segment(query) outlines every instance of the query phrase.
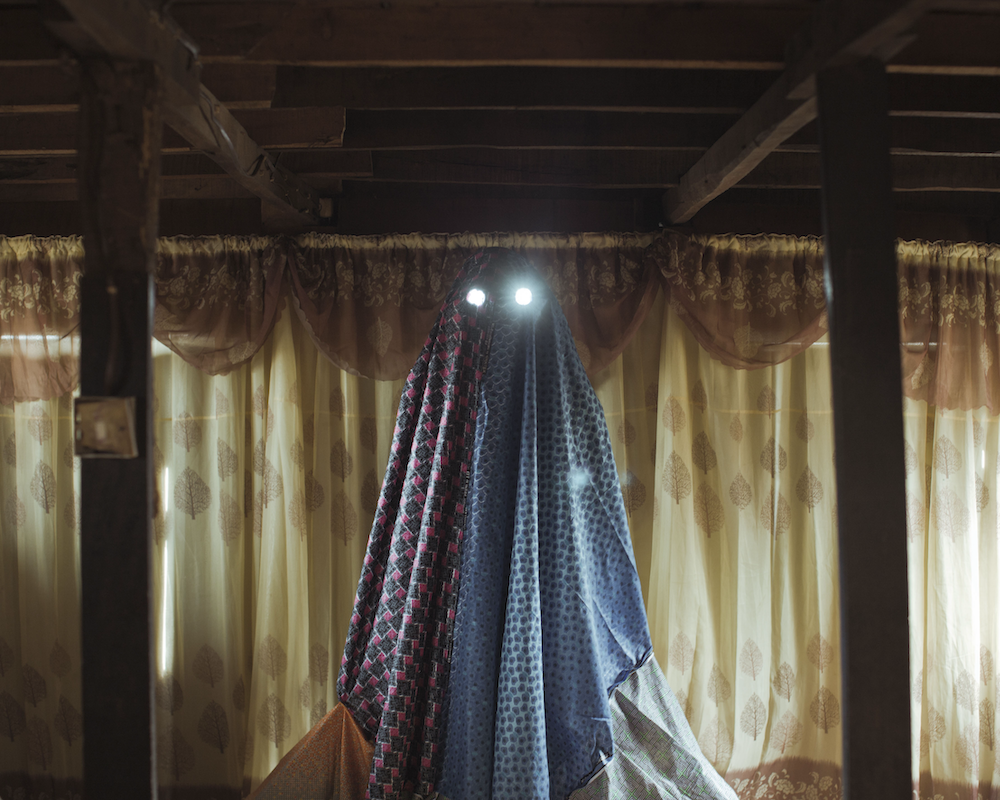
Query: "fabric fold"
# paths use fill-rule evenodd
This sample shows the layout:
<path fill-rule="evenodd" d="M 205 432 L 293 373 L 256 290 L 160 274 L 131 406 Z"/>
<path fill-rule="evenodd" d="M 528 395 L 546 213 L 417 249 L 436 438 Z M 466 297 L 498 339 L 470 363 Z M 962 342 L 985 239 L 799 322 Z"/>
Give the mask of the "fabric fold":
<path fill-rule="evenodd" d="M 722 364 L 741 369 L 755 369 L 781 363 L 804 351 L 826 332 L 823 253 L 822 240 L 818 237 L 769 236 L 685 236 L 670 233 L 657 243 L 653 254 L 674 307 L 701 346 Z"/>
<path fill-rule="evenodd" d="M 735 800 L 736 794 L 703 755 L 680 706 L 655 658 L 651 656 L 644 665 L 634 672 L 617 688 L 610 702 L 616 750 L 615 758 L 591 783 L 572 795 L 572 800 L 620 800 L 624 798 L 642 798 L 646 800 Z"/>
<path fill-rule="evenodd" d="M 265 237 L 172 237 L 159 240 L 155 280 L 156 302 L 154 317 L 154 336 L 193 366 L 210 375 L 225 374 L 253 357 L 271 334 L 279 310 L 283 277 L 288 257 L 288 244 L 285 240 Z"/>
<path fill-rule="evenodd" d="M 359 800 L 364 797 L 373 749 L 344 706 L 338 705 L 326 715 L 286 754 L 268 777 L 248 796 L 247 800 L 282 800 L 293 797 L 297 800 Z"/>
<path fill-rule="evenodd" d="M 338 683 L 339 697 L 376 745 L 369 788 L 371 798 L 394 797 L 405 789 L 424 796 L 434 789 L 437 780 L 439 743 L 459 577 L 459 554 L 465 523 L 465 507 L 476 415 L 476 396 L 484 365 L 491 305 L 486 303 L 482 314 L 465 300 L 463 278 L 479 279 L 494 266 L 492 257 L 483 255 L 470 261 L 446 299 L 439 318 L 403 389 L 389 461 L 367 550 Z"/>
<path fill-rule="evenodd" d="M 157 264 L 154 335 L 188 362 L 210 375 L 224 374 L 253 357 L 267 339 L 283 303 L 288 298 L 319 350 L 338 367 L 357 375 L 388 381 L 404 378 L 435 318 L 442 298 L 464 259 L 483 247 L 505 246 L 534 262 L 566 316 L 578 354 L 589 376 L 597 374 L 621 353 L 647 315 L 661 287 L 701 346 L 723 364 L 741 369 L 767 368 L 801 353 L 826 332 L 822 240 L 817 237 L 771 236 L 687 236 L 671 233 L 485 234 L 363 236 L 305 235 L 298 237 L 173 237 L 160 240 Z M 996 298 L 997 246 L 971 243 L 897 241 L 904 395 L 946 408 L 996 408 L 1000 387 L 998 302 Z M 49 399 L 76 388 L 78 368 L 79 283 L 84 263 L 81 237 L 0 237 L 0 401 Z"/>
<path fill-rule="evenodd" d="M 614 753 L 608 699 L 614 688 L 649 657 L 651 645 L 619 482 L 603 412 L 584 370 L 567 323 L 550 290 L 525 261 L 509 251 L 489 249 L 469 259 L 448 295 L 437 323 L 404 388 L 390 460 L 367 553 L 338 686 L 342 701 L 376 743 L 368 795 L 391 798 L 407 790 L 423 797 L 437 790 L 450 797 L 522 800 L 566 797 L 603 767 Z M 481 292 L 477 307 L 472 290 Z"/>

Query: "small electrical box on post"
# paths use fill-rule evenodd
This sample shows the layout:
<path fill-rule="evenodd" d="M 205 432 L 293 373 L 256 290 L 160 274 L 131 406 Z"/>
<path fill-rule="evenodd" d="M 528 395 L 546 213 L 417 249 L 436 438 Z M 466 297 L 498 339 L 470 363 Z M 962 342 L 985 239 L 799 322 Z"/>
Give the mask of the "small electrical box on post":
<path fill-rule="evenodd" d="M 86 458 L 138 458 L 135 409 L 135 397 L 80 397 L 75 399 L 74 407 L 75 435 L 75 455 Z"/>

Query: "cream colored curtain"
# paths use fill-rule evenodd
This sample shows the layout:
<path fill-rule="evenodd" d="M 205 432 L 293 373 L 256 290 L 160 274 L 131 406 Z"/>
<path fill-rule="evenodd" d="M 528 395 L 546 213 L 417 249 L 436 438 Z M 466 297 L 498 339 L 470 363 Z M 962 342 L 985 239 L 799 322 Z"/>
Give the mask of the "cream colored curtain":
<path fill-rule="evenodd" d="M 72 420 L 68 395 L 61 400 L 0 404 L 0 638 L 0 798 L 22 800 L 45 793 L 51 798 L 71 797 L 81 791 L 82 768 L 79 597 L 80 584 L 77 515 L 79 476 L 72 450 Z M 24 780 L 26 770 L 34 775 L 29 787 Z"/>
<path fill-rule="evenodd" d="M 393 426 L 401 383 L 379 383 L 355 378 L 334 367 L 316 351 L 293 315 L 284 313 L 270 338 L 249 364 L 225 376 L 209 377 L 169 354 L 155 359 L 157 470 L 161 509 L 155 524 L 155 609 L 160 639 L 157 647 L 160 779 L 166 791 L 194 786 L 233 796 L 257 783 L 336 701 L 334 685 Z"/>
<path fill-rule="evenodd" d="M 938 797 L 995 797 L 1000 789 L 1000 750 L 997 739 L 997 710 L 1000 675 L 1000 552 L 997 501 L 1000 496 L 1000 418 L 985 411 L 944 410 L 907 398 L 905 408 L 911 652 L 912 740 L 914 769 L 921 800 L 934 800 Z"/>
<path fill-rule="evenodd" d="M 1000 249 L 991 245 L 908 242 L 900 243 L 900 306 L 903 340 L 905 454 L 908 531 L 911 652 L 911 710 L 914 777 L 920 800 L 935 800 L 939 797 L 996 797 L 1000 789 L 1000 749 L 997 742 L 997 709 L 1000 687 L 1000 530 L 1000 410 L 997 405 L 998 354 L 1000 345 Z"/>
<path fill-rule="evenodd" d="M 828 362 L 823 341 L 805 349 L 824 322 L 813 284 L 821 254 L 815 240 L 694 238 L 682 248 L 670 237 L 649 244 L 654 260 L 666 252 L 671 303 L 661 294 L 629 347 L 593 379 L 608 416 L 656 651 L 707 755 L 745 798 L 834 798 L 840 794 L 839 657 L 834 496 Z M 210 296 L 225 305 L 228 276 L 249 276 L 257 290 L 247 363 L 213 378 L 163 350 L 156 358 L 156 464 L 160 501 L 155 533 L 160 779 L 168 796 L 236 797 L 263 777 L 334 700 L 333 684 L 394 420 L 399 386 L 355 378 L 330 365 L 290 307 L 270 318 L 274 273 L 288 257 L 280 242 L 233 242 Z M 1000 782 L 995 735 L 999 657 L 997 562 L 1000 426 L 991 414 L 999 326 L 994 309 L 995 247 L 899 243 L 906 407 L 914 723 L 914 775 L 922 799 L 978 790 L 987 797 Z M 77 514 L 68 396 L 0 407 L 0 797 L 65 797 L 80 789 Z M 569 261 L 548 275 L 583 312 L 602 291 L 646 304 L 636 263 L 620 253 L 607 263 Z M 689 329 L 698 313 L 700 336 L 770 366 L 742 372 L 712 360 Z M 209 251 L 197 241 L 166 249 L 159 280 L 168 283 L 185 275 L 187 250 Z M 47 317 L 28 333 L 11 327 L 0 339 L 60 336 Z M 778 297 L 779 338 L 756 336 L 771 326 L 768 298 Z M 26 271 L 33 296 L 44 297 L 45 267 Z M 773 341 L 800 354 L 777 365 L 764 346 Z M 714 322 L 727 302 L 742 306 L 743 322 Z M 168 294 L 161 302 L 174 326 L 187 319 Z M 74 281 L 64 278 L 57 241 L 52 269 L 70 295 Z M 794 315 L 812 332 L 794 337 Z M 348 243 L 316 242 L 316 253 Z M 337 262 L 341 283 L 353 268 Z"/>
<path fill-rule="evenodd" d="M 656 653 L 706 755 L 743 798 L 840 798 L 841 789 L 840 676 L 833 442 L 828 353 L 823 341 L 783 364 L 755 371 L 737 371 L 708 357 L 676 313 L 660 300 L 618 363 L 596 377 L 595 384 L 606 409 L 621 475 Z"/>

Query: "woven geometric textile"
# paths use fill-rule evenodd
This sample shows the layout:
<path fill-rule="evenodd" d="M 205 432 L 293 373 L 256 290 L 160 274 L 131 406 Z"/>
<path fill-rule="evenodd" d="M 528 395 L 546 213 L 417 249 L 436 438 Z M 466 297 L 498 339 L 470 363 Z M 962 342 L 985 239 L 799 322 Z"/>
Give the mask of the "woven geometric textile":
<path fill-rule="evenodd" d="M 477 389 L 482 376 L 491 305 L 485 305 L 484 315 L 467 302 L 461 288 L 467 280 L 486 281 L 494 270 L 495 254 L 483 254 L 468 261 L 445 301 L 440 316 L 402 392 L 389 461 L 368 546 L 338 683 L 339 697 L 376 745 L 368 793 L 372 798 L 395 797 L 405 788 L 423 795 L 433 790 L 436 778 L 442 715 L 458 586 L 460 557 L 476 412 Z"/>

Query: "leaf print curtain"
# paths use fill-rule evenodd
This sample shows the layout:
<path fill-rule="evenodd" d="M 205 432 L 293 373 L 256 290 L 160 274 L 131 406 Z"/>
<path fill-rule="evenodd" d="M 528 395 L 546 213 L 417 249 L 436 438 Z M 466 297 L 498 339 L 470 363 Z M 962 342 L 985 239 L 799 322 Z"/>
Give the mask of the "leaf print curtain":
<path fill-rule="evenodd" d="M 80 239 L 76 237 L 37 238 L 28 236 L 10 238 L 0 236 L 0 403 L 10 403 L 15 400 L 50 400 L 74 389 L 78 380 L 78 348 L 71 334 L 79 324 L 79 287 L 83 253 Z"/>
<path fill-rule="evenodd" d="M 73 458 L 71 408 L 68 397 L 38 402 L 0 404 L 0 634 L 0 797 L 25 797 L 23 785 L 11 775 L 28 771 L 35 775 L 33 796 L 44 790 L 51 797 L 71 797 L 81 791 L 82 759 L 82 703 L 80 673 L 78 505 L 79 481 L 78 462 Z"/>
<path fill-rule="evenodd" d="M 674 310 L 660 298 L 620 360 L 595 377 L 595 386 L 608 416 L 656 653 L 707 757 L 743 798 L 840 798 L 841 792 L 840 677 L 835 493 L 828 354 L 823 340 L 783 364 L 753 371 L 735 370 L 709 357 Z"/>
<path fill-rule="evenodd" d="M 986 244 L 914 241 L 897 243 L 900 315 L 903 342 L 902 359 L 905 396 L 942 408 L 970 410 L 984 408 L 995 414 L 1000 412 L 1000 363 L 995 363 L 1000 352 L 1000 246 Z"/>
<path fill-rule="evenodd" d="M 997 740 L 1000 637 L 1000 532 L 997 509 L 1000 481 L 1000 419 L 983 408 L 972 411 L 946 410 L 908 399 L 904 403 L 910 607 L 912 754 L 920 800 L 932 800 L 936 797 L 995 797 L 1000 789 L 1000 748 Z"/>
<path fill-rule="evenodd" d="M 813 286 L 821 251 L 816 241 L 777 237 L 680 237 L 669 233 L 644 239 L 586 234 L 553 243 L 560 256 L 548 270 L 607 414 L 656 651 L 706 753 L 744 797 L 832 797 L 839 794 L 840 738 L 835 519 L 828 370 L 823 342 L 807 347 L 825 325 Z M 360 311 L 345 335 L 364 337 L 370 353 L 405 353 L 426 304 L 447 285 L 443 263 L 413 253 L 478 241 L 470 237 L 371 237 L 352 251 L 349 239 L 183 240 L 162 247 L 157 335 L 215 378 L 161 349 L 156 359 L 158 513 L 155 532 L 160 779 L 169 795 L 231 797 L 256 784 L 333 701 L 332 685 L 396 412 L 397 385 L 361 379 L 335 367 L 313 347 L 323 322 L 334 326 L 345 301 Z M 995 734 L 1000 636 L 997 589 L 1000 426 L 993 415 L 1000 325 L 995 318 L 996 250 L 993 246 L 898 242 L 906 418 L 911 610 L 914 777 L 921 799 L 979 790 L 986 797 L 1000 782 Z M 77 494 L 68 390 L 75 386 L 75 287 L 83 254 L 78 240 L 0 239 L 0 797 L 72 796 L 81 789 Z M 311 309 L 273 291 L 295 276 L 318 299 Z M 719 348 L 756 363 L 759 369 L 735 370 L 708 356 Z M 391 274 L 363 254 L 378 250 L 415 267 Z M 645 280 L 651 263 L 671 290 L 653 299 Z M 335 286 L 322 274 L 320 253 L 333 257 Z M 509 237 L 517 246 L 542 248 L 546 237 Z M 223 332 L 196 331 L 219 316 Z M 244 306 L 228 305 L 227 293 L 248 298 Z M 185 286 L 204 294 L 206 313 Z"/>
<path fill-rule="evenodd" d="M 162 796 L 236 798 L 260 781 L 335 701 L 334 683 L 395 419 L 401 382 L 372 382 L 343 373 L 317 352 L 294 316 L 285 313 L 253 360 L 225 376 L 207 376 L 161 346 L 154 347 L 157 515 L 154 521 L 154 612 L 157 631 L 155 701 L 158 713 L 157 748 Z M 82 790 L 82 732 L 79 635 L 78 462 L 73 458 L 70 396 L 56 400 L 0 406 L 0 602 L 0 795 L 4 798 L 78 798 Z"/>
<path fill-rule="evenodd" d="M 723 364 L 742 369 L 756 369 L 778 364 L 804 351 L 827 331 L 823 282 L 823 251 L 821 238 L 768 235 L 741 236 L 733 235 L 718 236 L 669 234 L 654 243 L 651 256 L 660 267 L 661 278 L 676 311 L 701 346 Z"/>
<path fill-rule="evenodd" d="M 155 521 L 155 609 L 159 633 L 157 653 L 160 781 L 165 796 L 193 796 L 189 787 L 233 798 L 265 777 L 284 754 L 336 703 L 335 679 L 395 418 L 401 383 L 377 383 L 356 378 L 332 366 L 313 346 L 293 314 L 282 314 L 271 336 L 250 363 L 224 376 L 208 377 L 170 354 L 155 358 L 157 477 L 160 512 Z"/>

